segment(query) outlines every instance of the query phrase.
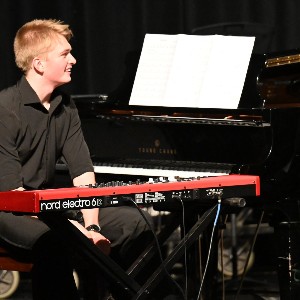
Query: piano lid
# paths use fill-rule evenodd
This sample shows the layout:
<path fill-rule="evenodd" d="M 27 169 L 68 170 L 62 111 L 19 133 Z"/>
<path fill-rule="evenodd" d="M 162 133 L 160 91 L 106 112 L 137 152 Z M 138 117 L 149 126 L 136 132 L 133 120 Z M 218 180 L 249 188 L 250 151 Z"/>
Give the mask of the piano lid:
<path fill-rule="evenodd" d="M 298 50 L 291 50 L 278 53 L 260 54 L 253 54 L 251 58 L 242 93 L 239 105 L 239 108 L 277 108 L 300 107 L 300 49 Z"/>
<path fill-rule="evenodd" d="M 252 54 L 238 108 L 236 113 L 240 115 L 246 113 L 244 110 L 248 110 L 249 114 L 249 108 L 277 108 L 300 107 L 300 49 L 298 50 L 292 50 L 279 53 L 260 54 L 256 53 Z M 186 108 L 158 107 L 140 107 L 129 105 L 130 93 L 133 85 L 134 77 L 132 73 L 118 88 L 110 93 L 106 97 L 100 94 L 88 95 L 74 95 L 72 96 L 80 110 L 82 114 L 86 114 L 91 115 L 96 114 L 100 109 L 101 113 L 126 114 L 130 113 L 137 114 L 141 113 L 146 114 L 153 114 L 153 112 L 158 112 L 170 114 L 171 111 L 177 114 L 182 111 L 185 115 L 199 117 L 199 112 L 201 109 L 194 108 L 190 109 Z M 218 115 L 222 112 L 216 109 L 211 111 Z M 136 70 L 132 66 L 130 73 Z M 147 113 L 147 111 L 152 111 L 152 113 Z"/>

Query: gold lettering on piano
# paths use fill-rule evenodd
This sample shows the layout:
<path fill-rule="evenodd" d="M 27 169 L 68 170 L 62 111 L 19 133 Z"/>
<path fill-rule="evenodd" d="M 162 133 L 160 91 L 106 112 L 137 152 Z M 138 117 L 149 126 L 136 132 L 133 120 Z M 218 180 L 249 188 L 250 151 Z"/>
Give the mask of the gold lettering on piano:
<path fill-rule="evenodd" d="M 157 148 L 159 149 L 148 147 L 139 147 L 138 150 L 139 153 L 156 154 L 172 155 L 176 155 L 177 153 L 176 149 L 166 148 Z"/>
<path fill-rule="evenodd" d="M 158 153 L 162 154 L 175 155 L 176 153 L 176 149 L 160 149 L 160 152 Z"/>
<path fill-rule="evenodd" d="M 161 143 L 160 140 L 156 139 L 154 142 L 154 146 L 146 147 L 139 147 L 138 149 L 138 153 L 153 154 L 173 155 L 176 155 L 178 150 L 170 148 L 166 148 L 160 147 Z"/>
<path fill-rule="evenodd" d="M 157 149 L 156 148 L 140 147 L 139 149 L 138 147 L 139 153 L 146 153 L 155 154 L 157 153 Z"/>

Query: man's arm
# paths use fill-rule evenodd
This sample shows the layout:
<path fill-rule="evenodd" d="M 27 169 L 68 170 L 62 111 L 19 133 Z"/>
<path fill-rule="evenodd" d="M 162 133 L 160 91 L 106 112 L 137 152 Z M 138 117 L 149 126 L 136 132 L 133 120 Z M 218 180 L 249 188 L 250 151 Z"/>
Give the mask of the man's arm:
<path fill-rule="evenodd" d="M 104 253 L 108 255 L 110 252 L 110 241 L 101 234 L 97 232 L 92 231 L 88 231 L 84 228 L 77 222 L 73 221 L 70 221 L 80 230 L 98 246 Z M 82 209 L 81 211 L 83 215 L 85 226 L 86 227 L 93 224 L 99 225 L 99 208 L 94 208 L 92 209 Z M 74 178 L 73 181 L 73 185 L 76 186 L 83 186 L 96 183 L 95 176 L 94 172 L 86 172 L 79 176 Z"/>
<path fill-rule="evenodd" d="M 99 209 L 97 208 L 93 209 L 83 209 L 82 212 L 84 219 L 85 223 L 85 227 L 86 227 L 92 224 L 98 224 L 99 222 Z M 86 172 L 79 176 L 74 178 L 73 181 L 73 185 L 76 186 L 82 186 L 96 183 L 95 176 L 94 172 Z"/>
<path fill-rule="evenodd" d="M 91 184 L 95 184 L 96 183 L 95 176 L 94 172 L 86 172 L 81 175 L 74 178 L 73 181 L 74 186 L 87 185 Z"/>

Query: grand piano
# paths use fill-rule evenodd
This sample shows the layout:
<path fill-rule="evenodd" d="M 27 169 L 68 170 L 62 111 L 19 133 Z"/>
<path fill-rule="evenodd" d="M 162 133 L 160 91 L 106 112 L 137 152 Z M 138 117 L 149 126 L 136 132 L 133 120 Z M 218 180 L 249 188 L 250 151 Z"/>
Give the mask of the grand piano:
<path fill-rule="evenodd" d="M 237 109 L 213 109 L 130 106 L 128 100 L 117 93 L 104 97 L 100 95 L 72 95 L 81 117 L 83 131 L 90 150 L 96 174 L 100 180 L 149 177 L 191 177 L 216 176 L 230 174 L 244 174 L 259 175 L 261 182 L 261 195 L 258 204 L 271 215 L 270 222 L 278 234 L 279 256 L 289 257 L 288 262 L 280 264 L 279 274 L 286 272 L 289 267 L 300 263 L 297 230 L 296 223 L 299 219 L 300 145 L 299 141 L 300 133 L 300 51 L 293 50 L 282 53 L 273 53 L 262 55 L 256 54 L 252 56 L 239 105 Z M 300 289 L 294 284 L 289 276 L 281 275 L 281 299 L 297 299 L 300 294 Z M 58 165 L 58 169 L 63 169 L 63 165 Z"/>
<path fill-rule="evenodd" d="M 111 174 L 114 178 L 127 175 L 137 177 L 167 177 L 171 176 L 190 177 L 231 174 L 252 174 L 259 175 L 264 186 L 271 191 L 281 192 L 285 196 L 295 192 L 298 187 L 299 146 L 298 145 L 300 113 L 300 78 L 299 66 L 300 54 L 292 52 L 278 54 L 256 55 L 252 57 L 238 109 L 233 110 L 223 109 L 216 109 L 153 107 L 132 106 L 109 97 L 105 99 L 99 95 L 73 95 L 78 108 L 85 137 L 90 150 L 96 173 L 106 175 Z"/>

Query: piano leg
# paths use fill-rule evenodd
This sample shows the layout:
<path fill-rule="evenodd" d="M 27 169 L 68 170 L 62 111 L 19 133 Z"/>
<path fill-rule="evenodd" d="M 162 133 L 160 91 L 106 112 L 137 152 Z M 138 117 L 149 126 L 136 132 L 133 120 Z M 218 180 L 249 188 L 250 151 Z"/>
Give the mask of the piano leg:
<path fill-rule="evenodd" d="M 282 200 L 276 202 L 278 203 L 272 207 L 272 215 L 271 224 L 274 228 L 274 234 L 277 246 L 277 265 L 280 294 L 280 300 L 296 300 L 300 299 L 300 212 L 299 214 L 300 200 L 293 197 L 289 198 L 287 197 Z"/>
<path fill-rule="evenodd" d="M 281 222 L 277 228 L 275 228 L 275 233 L 277 238 L 278 244 L 278 275 L 280 290 L 280 300 L 293 300 L 300 299 L 300 222 Z"/>

